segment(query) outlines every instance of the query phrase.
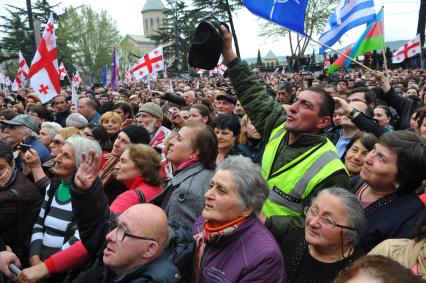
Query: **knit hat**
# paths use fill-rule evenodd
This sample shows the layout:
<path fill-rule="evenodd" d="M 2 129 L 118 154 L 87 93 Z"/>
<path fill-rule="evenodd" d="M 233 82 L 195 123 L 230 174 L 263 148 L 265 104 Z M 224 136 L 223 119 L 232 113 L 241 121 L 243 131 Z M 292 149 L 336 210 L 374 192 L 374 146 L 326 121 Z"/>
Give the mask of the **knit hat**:
<path fill-rule="evenodd" d="M 160 106 L 152 102 L 146 102 L 146 103 L 142 105 L 139 109 L 139 112 L 145 112 L 151 115 L 156 118 L 161 119 L 163 118 L 163 113 Z"/>
<path fill-rule="evenodd" d="M 149 144 L 150 140 L 150 135 L 146 129 L 144 127 L 135 125 L 131 125 L 122 129 L 121 131 L 125 133 L 129 138 L 132 144 Z"/>
<path fill-rule="evenodd" d="M 82 129 L 85 128 L 88 124 L 88 120 L 82 115 L 78 113 L 73 113 L 69 115 L 66 120 L 66 127 L 74 127 L 78 129 Z"/>

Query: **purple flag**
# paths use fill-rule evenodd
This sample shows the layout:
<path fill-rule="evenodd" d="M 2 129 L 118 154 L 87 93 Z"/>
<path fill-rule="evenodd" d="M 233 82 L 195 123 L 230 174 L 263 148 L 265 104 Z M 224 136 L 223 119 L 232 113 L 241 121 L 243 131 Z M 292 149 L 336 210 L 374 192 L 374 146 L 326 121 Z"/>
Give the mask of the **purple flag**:
<path fill-rule="evenodd" d="M 116 57 L 115 48 L 113 49 L 112 60 L 111 77 L 111 87 L 112 91 L 117 91 L 118 87 L 118 76 L 117 78 L 118 70 L 118 63 Z"/>

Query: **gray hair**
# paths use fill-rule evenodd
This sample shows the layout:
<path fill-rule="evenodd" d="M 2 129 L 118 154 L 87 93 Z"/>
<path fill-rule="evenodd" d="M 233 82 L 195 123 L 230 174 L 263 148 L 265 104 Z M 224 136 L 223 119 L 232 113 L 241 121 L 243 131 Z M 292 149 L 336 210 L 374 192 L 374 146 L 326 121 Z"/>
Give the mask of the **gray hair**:
<path fill-rule="evenodd" d="M 46 128 L 48 131 L 50 138 L 53 139 L 57 133 L 58 130 L 62 129 L 62 126 L 59 124 L 55 122 L 44 122 L 41 124 L 41 128 Z"/>
<path fill-rule="evenodd" d="M 353 228 L 354 230 L 347 229 L 347 233 L 351 240 L 351 243 L 354 247 L 358 243 L 364 231 L 365 223 L 364 210 L 359 200 L 354 194 L 343 188 L 326 188 L 328 189 L 321 190 L 318 194 L 312 201 L 313 203 L 316 198 L 323 194 L 330 194 L 342 200 L 342 204 L 346 213 L 347 219 L 348 217 L 349 227 Z"/>
<path fill-rule="evenodd" d="M 252 162 L 250 158 L 244 157 L 239 155 L 237 156 L 229 156 L 219 163 L 216 172 L 219 170 L 226 170 L 232 172 L 232 177 L 237 186 L 237 190 L 240 200 L 242 208 L 254 208 L 255 213 L 259 213 L 261 211 L 263 204 L 267 197 L 269 192 L 269 189 L 267 184 L 263 178 L 261 172 L 260 167 Z"/>
<path fill-rule="evenodd" d="M 75 163 L 76 168 L 79 168 L 81 164 L 82 156 L 83 153 L 87 153 L 91 150 L 95 151 L 98 156 L 102 155 L 102 151 L 100 146 L 98 142 L 78 135 L 73 135 L 67 139 L 65 143 L 69 145 L 74 149 L 76 162 Z"/>

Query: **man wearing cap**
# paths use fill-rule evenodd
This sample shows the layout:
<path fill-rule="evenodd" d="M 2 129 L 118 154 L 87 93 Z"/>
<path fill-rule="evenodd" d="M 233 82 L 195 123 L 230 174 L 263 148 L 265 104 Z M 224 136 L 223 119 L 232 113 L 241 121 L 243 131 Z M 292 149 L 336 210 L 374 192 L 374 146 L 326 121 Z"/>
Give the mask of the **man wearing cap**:
<path fill-rule="evenodd" d="M 221 94 L 216 97 L 216 104 L 215 102 L 216 112 L 219 114 L 232 114 L 234 111 L 235 107 L 237 103 L 237 99 L 235 96 L 231 95 L 229 95 Z"/>
<path fill-rule="evenodd" d="M 165 127 L 161 125 L 163 118 L 163 113 L 160 106 L 152 102 L 147 102 L 140 107 L 137 119 L 137 123 L 141 126 L 145 127 L 149 133 L 151 137 L 150 145 L 161 152 L 164 146 L 164 141 L 169 135 L 171 131 Z"/>
<path fill-rule="evenodd" d="M 268 198 L 263 205 L 261 219 L 266 221 L 265 225 L 270 229 L 282 231 L 286 228 L 304 227 L 304 208 L 308 206 L 315 195 L 321 190 L 331 187 L 342 187 L 349 188 L 349 178 L 346 168 L 337 155 L 335 146 L 327 138 L 325 130 L 331 123 L 335 106 L 332 97 L 323 90 L 318 88 L 311 88 L 301 91 L 295 101 L 286 110 L 274 99 L 269 95 L 257 76 L 251 72 L 247 64 L 238 58 L 232 46 L 232 35 L 223 25 L 221 29 L 224 39 L 222 54 L 228 66 L 227 71 L 237 95 L 248 116 L 265 141 L 265 149 L 262 159 L 262 174 L 267 182 L 270 189 Z"/>
<path fill-rule="evenodd" d="M 33 150 L 37 151 L 38 154 L 42 163 L 45 162 L 51 158 L 49 150 L 46 147 L 38 138 L 37 131 L 38 133 L 38 125 L 35 121 L 30 115 L 26 114 L 20 114 L 10 120 L 6 120 L 0 121 L 3 129 L 3 137 L 5 142 L 7 143 L 15 150 L 14 155 L 16 159 L 16 164 L 17 168 L 21 169 L 23 168 L 23 164 L 18 154 L 18 145 L 23 144 L 30 145 Z"/>

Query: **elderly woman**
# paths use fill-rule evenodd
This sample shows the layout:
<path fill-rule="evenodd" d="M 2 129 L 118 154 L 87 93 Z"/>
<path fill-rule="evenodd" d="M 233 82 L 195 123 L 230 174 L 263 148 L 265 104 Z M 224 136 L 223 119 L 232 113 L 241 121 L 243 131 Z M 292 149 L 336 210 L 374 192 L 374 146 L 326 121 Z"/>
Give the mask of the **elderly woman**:
<path fill-rule="evenodd" d="M 235 115 L 225 114 L 219 114 L 213 123 L 214 130 L 217 137 L 218 143 L 218 155 L 216 161 L 216 165 L 225 158 L 230 155 L 236 155 L 241 153 L 238 147 L 238 140 L 240 133 L 241 127 L 240 123 L 238 119 Z"/>
<path fill-rule="evenodd" d="M 62 146 L 65 142 L 66 139 L 74 135 L 78 135 L 80 132 L 77 128 L 73 127 L 66 127 L 57 131 L 57 133 L 52 140 L 52 141 L 49 146 L 50 152 L 52 157 L 55 158 L 59 153 Z"/>
<path fill-rule="evenodd" d="M 34 184 L 27 179 L 15 166 L 14 158 L 12 148 L 6 143 L 0 140 L 0 232 L 0 237 L 20 258 L 21 262 L 25 265 L 27 262 L 31 230 L 42 203 L 42 198 Z"/>
<path fill-rule="evenodd" d="M 356 247 L 363 230 L 365 221 L 362 206 L 355 196 L 346 190 L 341 188 L 323 189 L 312 202 L 311 206 L 306 208 L 305 212 L 306 216 L 304 230 L 289 231 L 279 231 L 273 234 L 279 243 L 284 256 L 285 266 L 288 276 L 287 282 L 319 282 L 323 283 L 332 282 L 339 272 L 345 268 L 362 255 L 360 249 Z"/>
<path fill-rule="evenodd" d="M 53 122 L 45 122 L 41 124 L 41 127 L 39 133 L 39 138 L 42 143 L 48 148 L 54 138 L 58 131 L 58 130 L 62 129 L 62 126 L 57 123 Z"/>
<path fill-rule="evenodd" d="M 384 240 L 391 238 L 412 238 L 415 222 L 420 212 L 425 208 L 415 191 L 426 177 L 426 141 L 419 134 L 409 131 L 395 131 L 384 134 L 374 148 L 366 157 L 360 175 L 364 183 L 356 190 L 356 195 L 364 207 L 366 218 L 366 230 L 361 240 L 361 247 L 368 251 Z"/>
<path fill-rule="evenodd" d="M 203 209 L 203 199 L 204 193 L 209 189 L 209 181 L 213 175 L 213 171 L 217 154 L 217 142 L 215 134 L 211 128 L 201 123 L 189 122 L 178 132 L 177 137 L 171 140 L 169 149 L 167 153 L 167 158 L 173 165 L 175 169 L 173 178 L 165 184 L 165 192 L 162 196 L 161 205 L 168 215 L 169 220 L 178 222 L 190 229 L 198 216 L 200 216 Z"/>
<path fill-rule="evenodd" d="M 70 192 L 70 181 L 80 165 L 82 154 L 91 150 L 100 155 L 101 149 L 98 143 L 83 137 L 77 136 L 72 136 L 66 140 L 55 159 L 54 174 L 60 178 L 51 181 L 45 176 L 33 172 L 34 177 L 37 185 L 46 187 L 46 191 L 41 210 L 33 228 L 31 240 L 30 255 L 30 263 L 32 266 L 37 265 L 63 249 L 67 248 L 74 243 L 79 240 L 79 237 L 72 210 Z M 37 154 L 31 150 L 25 153 L 25 159 L 31 168 L 40 168 L 39 160 Z M 53 283 L 61 277 L 55 277 L 50 279 Z"/>
<path fill-rule="evenodd" d="M 217 170 L 210 183 L 210 188 L 205 194 L 205 203 L 202 215 L 196 222 L 193 228 L 193 233 L 197 243 L 196 257 L 194 263 L 194 282 L 285 282 L 286 277 L 283 265 L 283 259 L 278 246 L 273 237 L 257 218 L 256 214 L 259 213 L 268 194 L 268 187 L 261 174 L 259 167 L 248 158 L 240 156 L 231 156 L 219 163 Z"/>

